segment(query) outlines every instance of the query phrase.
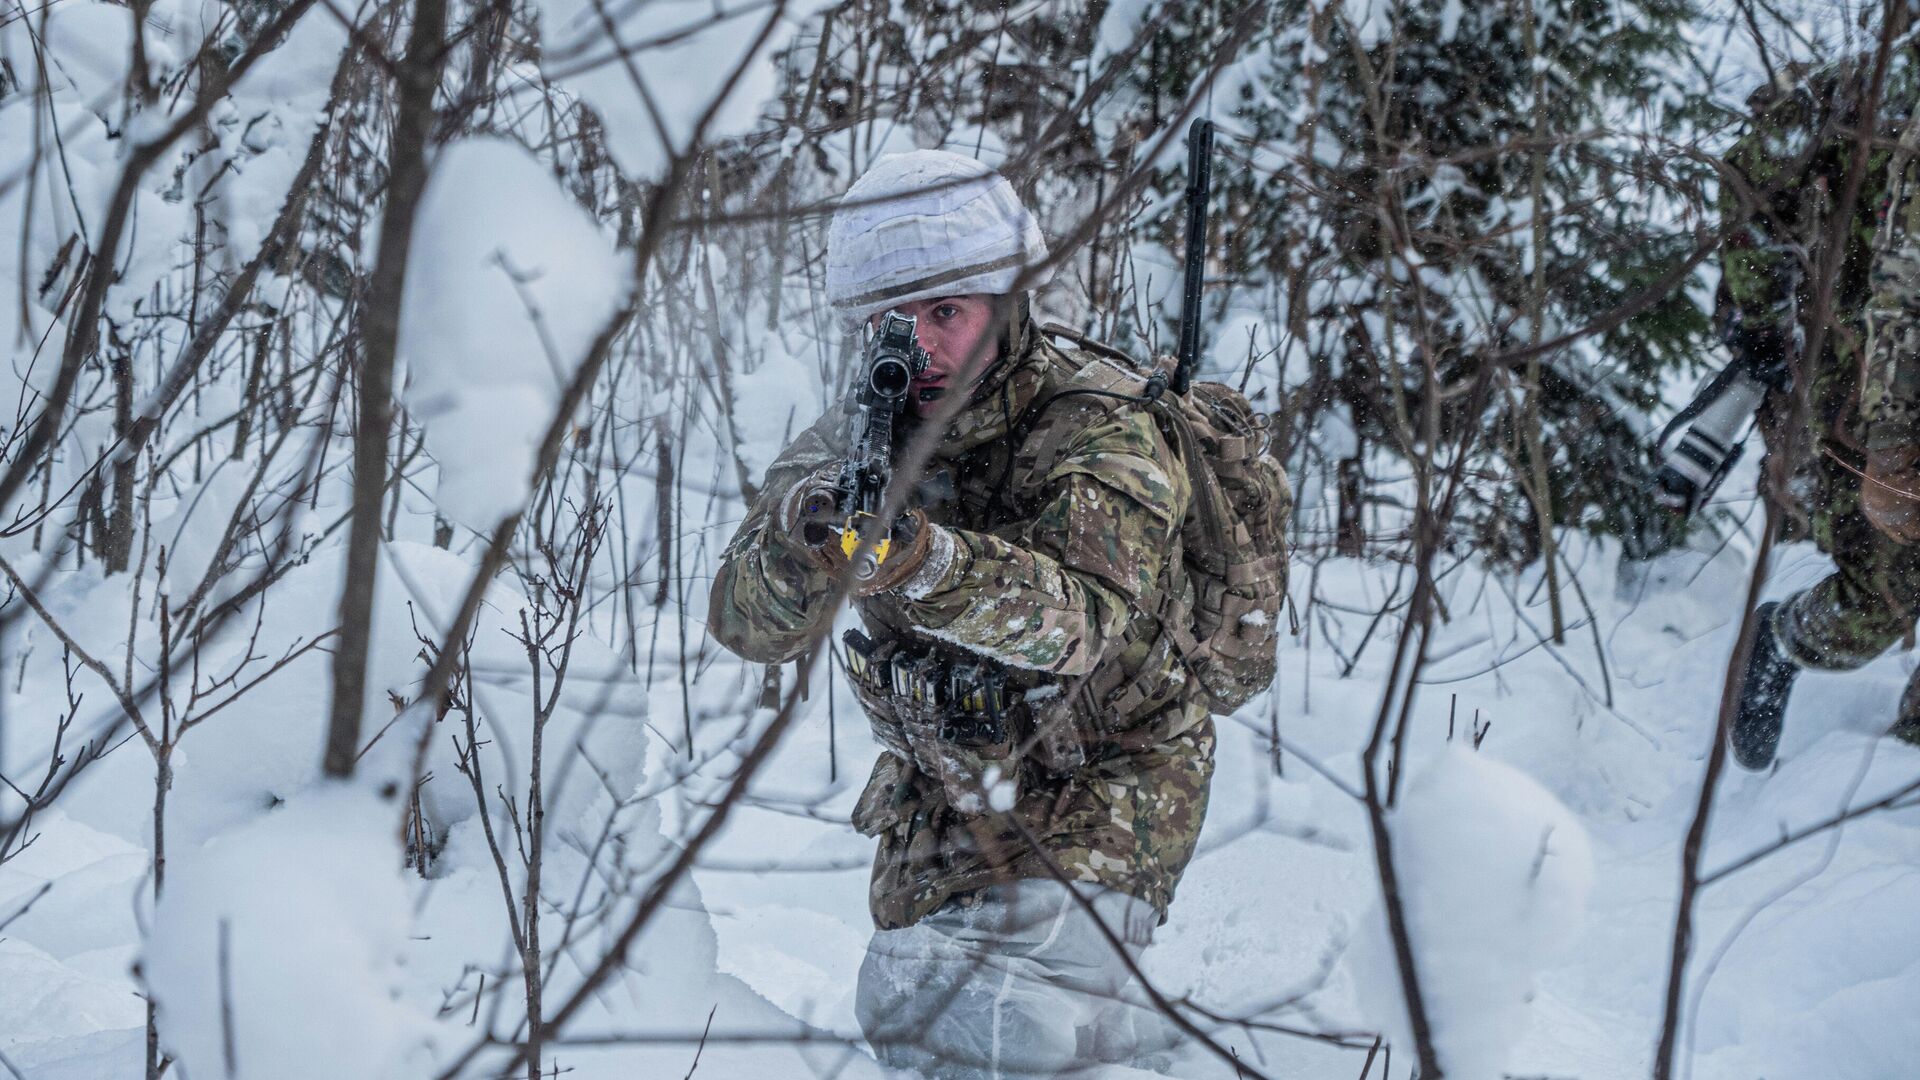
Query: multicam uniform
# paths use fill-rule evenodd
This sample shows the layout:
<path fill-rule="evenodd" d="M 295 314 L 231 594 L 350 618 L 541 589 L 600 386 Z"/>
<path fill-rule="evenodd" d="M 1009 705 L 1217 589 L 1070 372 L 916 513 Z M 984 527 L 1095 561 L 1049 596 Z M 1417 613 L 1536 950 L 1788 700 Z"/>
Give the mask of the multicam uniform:
<path fill-rule="evenodd" d="M 1862 512 L 1862 484 L 1869 452 L 1920 444 L 1920 228 L 1920 200 L 1912 197 L 1920 166 L 1913 151 L 1917 128 L 1907 122 L 1920 100 L 1920 58 L 1903 49 L 1892 58 L 1877 119 L 1879 138 L 1869 156 L 1852 221 L 1835 223 L 1853 157 L 1870 74 L 1865 63 L 1830 69 L 1760 104 L 1757 121 L 1726 158 L 1735 174 L 1722 184 L 1722 216 L 1745 222 L 1728 236 L 1721 267 L 1732 343 L 1762 360 L 1784 360 L 1793 386 L 1772 394 L 1760 418 L 1770 457 L 1762 482 L 1790 515 L 1789 534 L 1810 536 L 1835 560 L 1835 573 L 1777 607 L 1772 631 L 1785 655 L 1801 666 L 1842 671 L 1864 665 L 1897 641 L 1909 640 L 1920 608 L 1920 545 L 1900 544 L 1875 527 Z M 1844 243 L 1821 356 L 1803 356 L 1815 316 L 1814 282 L 1834 243 Z M 1901 735 L 1920 738 L 1920 680 L 1901 702 Z M 1799 387 L 1805 391 L 1804 429 L 1792 430 Z"/>
<path fill-rule="evenodd" d="M 1214 735 L 1204 696 L 1180 657 L 1193 589 L 1182 566 L 1181 524 L 1191 497 L 1188 480 L 1148 408 L 1092 394 L 1056 395 L 1094 356 L 1064 350 L 1030 332 L 1018 354 L 990 373 L 952 423 L 918 489 L 930 521 L 952 529 L 955 553 L 929 586 L 858 601 L 873 657 L 852 652 L 851 677 L 886 753 L 882 753 L 854 814 L 856 828 L 879 839 L 870 897 L 872 917 L 881 929 L 907 928 L 953 900 L 962 905 L 1000 883 L 1049 880 L 1054 871 L 1142 899 L 1163 916 L 1198 840 L 1213 763 Z M 835 578 L 775 521 L 777 494 L 846 454 L 847 415 L 835 410 L 798 438 L 769 469 L 765 492 L 728 547 L 714 585 L 709 627 L 722 645 L 755 662 L 776 663 L 798 656 L 829 617 Z M 950 657 L 985 659 L 1003 673 L 1011 739 L 1004 746 L 968 749 L 941 738 L 941 711 L 874 670 L 937 650 Z"/>

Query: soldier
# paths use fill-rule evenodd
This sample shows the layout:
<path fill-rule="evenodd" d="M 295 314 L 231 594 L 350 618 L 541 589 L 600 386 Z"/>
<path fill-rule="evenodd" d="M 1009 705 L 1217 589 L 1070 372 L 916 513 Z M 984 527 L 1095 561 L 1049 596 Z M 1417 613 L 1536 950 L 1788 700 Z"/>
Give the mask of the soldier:
<path fill-rule="evenodd" d="M 1731 173 L 1722 186 L 1724 212 L 1743 221 L 1728 237 L 1722 259 L 1727 341 L 1736 355 L 1775 382 L 1759 420 L 1770 453 L 1762 475 L 1765 494 L 1788 512 L 1788 536 L 1810 535 L 1836 565 L 1828 578 L 1780 602 L 1763 604 L 1730 740 L 1735 759 L 1747 769 L 1766 769 L 1775 757 L 1793 679 L 1801 669 L 1848 670 L 1867 664 L 1897 641 L 1911 643 L 1920 591 L 1920 362 L 1920 200 L 1912 197 L 1920 127 L 1909 120 L 1920 101 L 1920 69 L 1910 43 L 1895 50 L 1875 116 L 1864 117 L 1872 63 L 1862 59 L 1821 72 L 1788 91 L 1758 95 L 1752 128 L 1726 157 Z M 1814 333 L 1816 282 L 1833 244 L 1843 244 L 1820 354 L 1803 355 Z M 1850 221 L 1836 221 L 1863 122 L 1873 126 L 1875 139 Z M 1902 697 L 1893 732 L 1920 743 L 1920 678 L 1918 674 Z"/>
<path fill-rule="evenodd" d="M 912 316 L 930 361 L 908 397 L 918 424 L 948 419 L 880 568 L 851 589 L 864 630 L 846 636 L 846 670 L 885 748 L 852 815 L 857 830 L 879 841 L 869 900 L 876 931 L 860 975 L 856 1011 L 882 1063 L 935 1078 L 1056 1076 L 1084 1063 L 1137 1059 L 1157 1018 L 1121 1003 L 1129 974 L 1094 916 L 1136 955 L 1164 916 L 1201 831 L 1216 740 L 1204 693 L 1182 664 L 1193 590 L 1180 550 L 1191 485 L 1149 409 L 1121 394 L 1059 393 L 1095 357 L 1055 345 L 1033 325 L 1023 285 L 1047 259 L 1042 235 L 1008 182 L 972 158 L 921 150 L 883 159 L 851 187 L 830 227 L 828 297 L 839 313 L 866 324 L 888 310 Z M 724 646 L 754 663 L 787 662 L 823 635 L 848 564 L 832 514 L 850 421 L 835 409 L 783 451 L 725 554 L 711 593 L 710 630 Z"/>

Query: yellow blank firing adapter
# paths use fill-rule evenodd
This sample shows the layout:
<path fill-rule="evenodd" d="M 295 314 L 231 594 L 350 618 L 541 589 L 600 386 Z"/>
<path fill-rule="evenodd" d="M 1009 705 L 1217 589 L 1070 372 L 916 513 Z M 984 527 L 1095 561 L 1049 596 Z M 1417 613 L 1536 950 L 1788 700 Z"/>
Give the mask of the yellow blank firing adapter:
<path fill-rule="evenodd" d="M 872 577 L 878 567 L 888 556 L 891 545 L 891 537 L 884 535 L 877 539 L 866 557 L 858 561 L 855 566 L 855 573 L 858 578 L 864 579 Z M 851 561 L 860 545 L 863 524 L 862 519 L 872 519 L 873 515 L 863 512 L 857 512 L 848 518 L 843 530 L 841 546 L 844 555 Z"/>

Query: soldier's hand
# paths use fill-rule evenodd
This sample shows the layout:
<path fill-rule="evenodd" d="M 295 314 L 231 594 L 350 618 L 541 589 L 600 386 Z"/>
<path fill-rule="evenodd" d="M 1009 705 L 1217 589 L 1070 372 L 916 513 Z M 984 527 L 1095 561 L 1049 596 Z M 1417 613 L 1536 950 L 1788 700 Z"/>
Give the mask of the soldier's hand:
<path fill-rule="evenodd" d="M 1791 383 L 1792 365 L 1798 351 L 1796 339 L 1790 327 L 1749 326 L 1742 323 L 1737 323 L 1725 332 L 1724 339 L 1734 360 L 1745 368 L 1749 376 L 1777 390 L 1785 390 Z"/>
<path fill-rule="evenodd" d="M 825 549 L 839 542 L 839 523 L 837 509 L 842 494 L 837 484 L 839 469 L 837 465 L 826 465 L 803 477 L 786 492 L 779 503 L 777 517 L 783 530 L 807 546 L 816 549 Z"/>
<path fill-rule="evenodd" d="M 862 554 L 858 565 L 848 569 L 846 556 L 838 546 L 828 549 L 838 568 L 852 575 L 851 593 L 859 597 L 867 597 L 905 586 L 927 563 L 931 552 L 938 548 L 951 552 L 952 539 L 939 527 L 929 523 L 923 510 L 914 509 L 898 518 L 889 533 L 889 542 L 884 558 L 875 561 L 875 551 Z"/>
<path fill-rule="evenodd" d="M 1904 446 L 1891 449 L 1869 451 L 1861 493 L 1862 510 L 1872 525 L 1885 535 L 1901 544 L 1920 543 L 1920 447 Z"/>

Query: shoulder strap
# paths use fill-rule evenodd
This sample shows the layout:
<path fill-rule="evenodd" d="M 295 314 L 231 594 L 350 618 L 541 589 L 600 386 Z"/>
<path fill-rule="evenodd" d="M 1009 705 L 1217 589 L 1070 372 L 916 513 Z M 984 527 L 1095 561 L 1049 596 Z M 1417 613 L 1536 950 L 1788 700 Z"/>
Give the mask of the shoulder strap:
<path fill-rule="evenodd" d="M 1092 359 L 1070 355 L 1043 337 L 1036 342 L 1036 348 L 1052 368 L 1051 376 L 1015 421 L 1011 430 L 1013 446 L 1021 447 L 1049 408 L 1062 399 L 1079 396 L 1116 398 L 1137 397 L 1144 388 L 1144 380 L 1103 356 L 1096 355 Z M 1116 356 L 1124 356 L 1113 350 L 1105 350 Z"/>
<path fill-rule="evenodd" d="M 1189 543 L 1186 547 L 1186 558 L 1202 565 L 1210 574 L 1223 575 L 1226 568 L 1225 553 L 1231 540 L 1227 533 L 1230 517 L 1225 496 L 1206 457 L 1191 419 L 1177 400 L 1163 398 L 1156 406 L 1156 414 L 1164 419 L 1163 428 L 1170 434 L 1176 454 L 1184 464 L 1190 483 L 1192 503 L 1188 517 L 1189 524 L 1199 530 L 1199 544 Z"/>

